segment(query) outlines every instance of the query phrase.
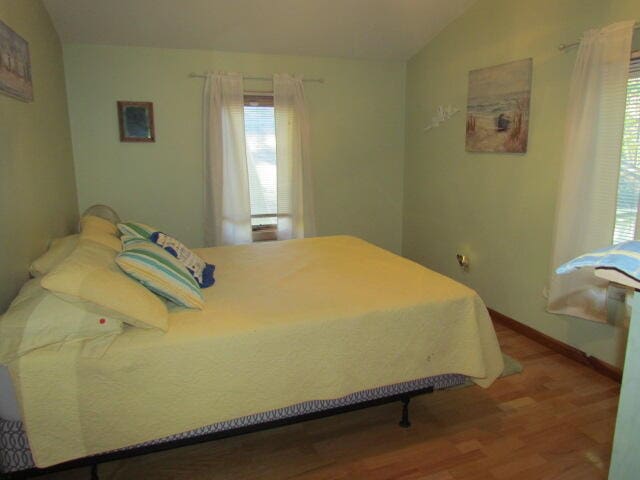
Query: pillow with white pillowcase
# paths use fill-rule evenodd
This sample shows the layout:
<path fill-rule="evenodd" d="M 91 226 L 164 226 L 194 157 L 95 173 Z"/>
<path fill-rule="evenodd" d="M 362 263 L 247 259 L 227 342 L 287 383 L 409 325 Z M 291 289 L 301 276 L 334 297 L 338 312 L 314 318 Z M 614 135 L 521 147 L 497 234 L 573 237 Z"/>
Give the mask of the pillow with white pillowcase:
<path fill-rule="evenodd" d="M 52 240 L 47 251 L 31 263 L 29 267 L 29 272 L 32 277 L 42 276 L 47 274 L 68 257 L 75 249 L 79 240 L 79 234 L 74 234 Z"/>
<path fill-rule="evenodd" d="M 41 286 L 41 278 L 28 281 L 23 287 L 4 315 L 0 316 L 0 364 L 6 364 L 31 351 L 53 345 L 61 345 L 65 343 L 102 339 L 103 346 L 107 347 L 123 330 L 123 322 L 117 318 L 93 311 L 89 303 L 65 301 Z"/>

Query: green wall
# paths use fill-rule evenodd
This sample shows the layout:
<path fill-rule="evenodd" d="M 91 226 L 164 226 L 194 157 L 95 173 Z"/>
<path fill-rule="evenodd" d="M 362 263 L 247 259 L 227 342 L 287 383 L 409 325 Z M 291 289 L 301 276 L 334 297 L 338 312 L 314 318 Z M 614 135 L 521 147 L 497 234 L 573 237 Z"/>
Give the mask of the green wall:
<path fill-rule="evenodd" d="M 636 0 L 607 0 L 606 21 L 609 22 L 613 22 L 625 20 L 635 19 L 636 21 L 640 21 L 640 3 Z M 640 46 L 638 35 L 636 35 L 636 39 L 635 46 Z"/>
<path fill-rule="evenodd" d="M 576 49 L 563 53 L 557 50 L 557 44 L 577 41 L 584 30 L 627 18 L 640 18 L 640 3 L 635 0 L 604 1 L 600 0 L 539 0 L 535 2 L 514 2 L 510 0 L 480 0 L 409 61 L 407 67 L 406 106 L 407 111 L 403 249 L 405 255 L 475 288 L 489 306 L 558 339 L 613 364 L 622 365 L 626 329 L 546 313 L 542 293 L 551 272 L 550 258 L 558 182 L 561 170 L 565 114 L 570 76 L 576 56 Z M 528 153 L 524 155 L 466 153 L 465 148 L 465 119 L 468 71 L 528 57 L 533 57 L 533 81 Z M 422 132 L 437 107 L 442 104 L 460 107 L 462 112 L 435 130 Z M 472 269 L 464 274 L 456 264 L 456 251 L 469 255 Z"/>
<path fill-rule="evenodd" d="M 77 220 L 77 205 L 61 46 L 48 14 L 39 0 L 0 0 L 0 19 L 29 42 L 31 54 L 35 101 L 27 104 L 0 93 L 0 246 L 0 312 L 4 311 L 8 304 L 27 277 L 29 263 L 44 251 L 50 238 L 63 235 L 72 230 Z"/>
<path fill-rule="evenodd" d="M 65 45 L 64 52 L 80 209 L 95 203 L 106 203 L 113 206 L 123 218 L 151 223 L 176 235 L 189 245 L 198 246 L 203 242 L 202 217 L 202 142 L 201 111 L 203 79 L 188 78 L 189 73 L 211 70 L 238 71 L 253 74 L 292 72 L 325 79 L 325 84 L 307 83 L 306 88 L 312 125 L 312 150 L 318 231 L 321 235 L 347 233 L 362 237 L 388 249 L 400 252 L 402 227 L 402 190 L 404 154 L 404 89 L 405 67 L 404 62 L 379 62 L 307 57 L 259 55 L 198 50 L 179 50 L 81 45 Z M 155 144 L 119 143 L 116 110 L 116 100 L 154 101 L 157 140 Z M 266 82 L 246 82 L 246 89 L 267 89 L 270 85 Z"/>
<path fill-rule="evenodd" d="M 510 0 L 480 0 L 408 62 L 406 93 L 407 106 L 403 249 L 405 255 L 475 288 L 489 306 L 558 339 L 613 364 L 622 365 L 626 330 L 609 325 L 546 313 L 543 292 L 551 270 L 550 259 L 558 180 L 561 172 L 564 125 L 570 76 L 576 57 L 576 49 L 563 53 L 557 50 L 557 44 L 577 41 L 584 30 L 626 18 L 640 18 L 640 3 L 635 0 L 604 1 L 600 0 L 538 0 L 534 2 L 514 2 Z M 533 57 L 533 80 L 528 153 L 523 155 L 465 153 L 465 118 L 468 71 L 528 57 Z M 453 104 L 463 111 L 434 131 L 422 132 L 438 104 Z M 454 259 L 457 251 L 470 255 L 471 268 L 468 273 L 461 272 Z"/>

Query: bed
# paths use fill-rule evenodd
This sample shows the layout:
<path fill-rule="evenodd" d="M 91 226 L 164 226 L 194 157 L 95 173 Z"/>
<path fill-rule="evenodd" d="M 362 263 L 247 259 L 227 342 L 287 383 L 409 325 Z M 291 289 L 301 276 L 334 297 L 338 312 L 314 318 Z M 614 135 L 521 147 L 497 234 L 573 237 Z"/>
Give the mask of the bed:
<path fill-rule="evenodd" d="M 502 356 L 484 304 L 473 290 L 408 260 L 353 237 L 341 236 L 196 250 L 199 255 L 216 266 L 217 285 L 205 291 L 205 309 L 201 311 L 171 307 L 168 332 L 128 328 L 99 359 L 84 357 L 79 343 L 36 350 L 8 365 L 19 406 L 19 418 L 0 418 L 0 445 L 14 445 L 10 459 L 2 458 L 4 471 L 45 468 L 97 455 L 108 455 L 118 452 L 192 438 L 213 438 L 219 433 L 306 416 L 387 399 L 401 399 L 408 403 L 409 394 L 426 392 L 462 383 L 468 376 L 483 388 L 489 386 L 503 370 Z"/>

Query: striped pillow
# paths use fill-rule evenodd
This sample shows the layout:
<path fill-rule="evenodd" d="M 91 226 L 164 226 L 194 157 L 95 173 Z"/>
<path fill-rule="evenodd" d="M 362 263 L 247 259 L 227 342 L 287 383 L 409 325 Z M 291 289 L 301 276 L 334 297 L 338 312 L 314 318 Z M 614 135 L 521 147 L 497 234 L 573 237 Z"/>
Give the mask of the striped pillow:
<path fill-rule="evenodd" d="M 139 242 L 141 240 L 145 240 L 140 237 L 127 235 L 122 235 L 120 238 L 121 244 L 122 246 L 122 250 L 125 250 L 130 246 L 134 244 Z"/>
<path fill-rule="evenodd" d="M 127 222 L 125 223 L 120 223 L 116 226 L 119 229 L 123 236 L 131 236 L 145 239 L 149 239 L 149 237 L 155 232 L 159 230 L 148 225 L 142 223 L 134 222 Z"/>
<path fill-rule="evenodd" d="M 204 302 L 202 294 L 195 280 L 181 263 L 160 247 L 149 241 L 140 238 L 136 239 L 127 238 L 123 241 L 124 251 L 116 257 L 116 263 L 123 271 L 138 281 L 150 290 L 165 298 L 179 305 L 191 308 L 204 309 Z"/>

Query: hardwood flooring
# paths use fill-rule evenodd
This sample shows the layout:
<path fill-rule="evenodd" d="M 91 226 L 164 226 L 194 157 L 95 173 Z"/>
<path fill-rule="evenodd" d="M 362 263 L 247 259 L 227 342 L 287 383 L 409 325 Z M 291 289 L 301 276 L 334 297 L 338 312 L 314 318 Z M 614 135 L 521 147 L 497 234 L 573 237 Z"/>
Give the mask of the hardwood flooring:
<path fill-rule="evenodd" d="M 268 479 L 327 480 L 366 479 L 429 480 L 480 479 L 484 480 L 519 479 L 589 480 L 606 478 L 607 474 L 619 391 L 619 384 L 587 367 L 564 357 L 498 323 L 496 329 L 504 352 L 519 360 L 524 366 L 524 373 L 499 379 L 487 391 L 475 386 L 418 397 L 411 402 L 411 429 L 399 429 L 400 404 L 392 404 L 263 432 L 101 465 L 99 469 L 101 480 L 162 479 Z M 52 480 L 88 479 L 88 469 L 83 469 L 42 477 Z"/>

